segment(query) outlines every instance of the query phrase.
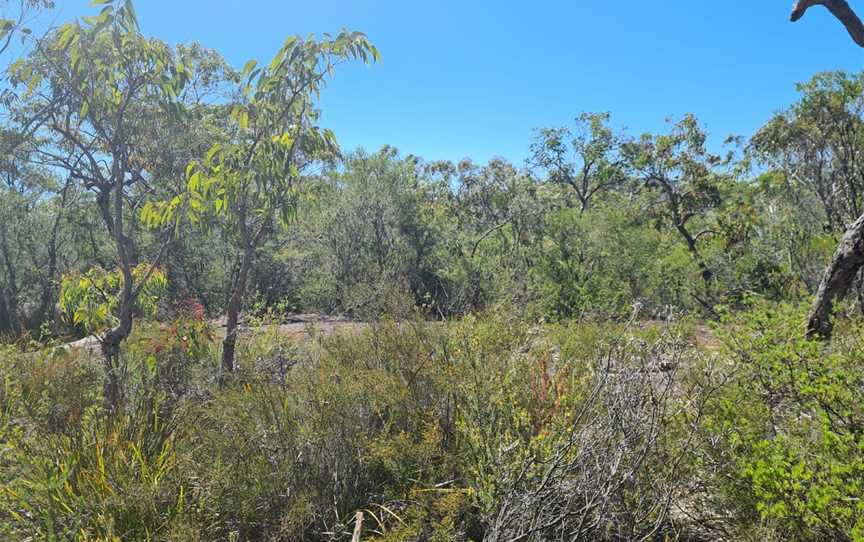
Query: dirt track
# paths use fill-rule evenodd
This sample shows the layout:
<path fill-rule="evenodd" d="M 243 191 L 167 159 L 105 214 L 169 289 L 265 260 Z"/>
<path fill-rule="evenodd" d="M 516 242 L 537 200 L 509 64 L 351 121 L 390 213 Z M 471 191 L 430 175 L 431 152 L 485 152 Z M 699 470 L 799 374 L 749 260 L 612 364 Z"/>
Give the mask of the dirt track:
<path fill-rule="evenodd" d="M 309 314 L 288 315 L 281 324 L 263 324 L 264 329 L 268 329 L 275 325 L 280 335 L 288 337 L 306 337 L 314 335 L 320 335 L 327 336 L 339 332 L 355 335 L 370 327 L 371 323 L 353 321 L 341 318 Z M 719 347 L 719 343 L 716 337 L 707 325 L 698 325 L 694 331 L 693 342 L 702 349 L 709 351 L 716 351 Z M 65 344 L 62 348 L 82 349 L 98 352 L 100 347 L 98 339 L 92 335 L 79 340 Z M 225 322 L 223 317 L 210 322 L 218 339 L 225 337 Z M 657 319 L 640 322 L 639 327 L 643 328 L 662 327 L 665 323 Z M 239 329 L 241 336 L 250 332 L 253 326 L 246 322 L 241 322 Z"/>
<path fill-rule="evenodd" d="M 287 316 L 284 322 L 279 324 L 263 324 L 263 328 L 268 329 L 275 325 L 280 335 L 288 337 L 302 337 L 320 334 L 326 336 L 339 332 L 351 334 L 357 334 L 369 327 L 369 323 L 352 321 L 344 319 L 322 316 L 301 314 Z M 78 340 L 64 344 L 61 348 L 70 349 L 81 349 L 97 353 L 100 349 L 99 340 L 94 336 L 89 336 Z M 226 332 L 224 317 L 209 322 L 219 339 L 224 338 Z M 241 336 L 249 332 L 253 328 L 246 322 L 241 322 L 239 326 L 239 332 Z"/>

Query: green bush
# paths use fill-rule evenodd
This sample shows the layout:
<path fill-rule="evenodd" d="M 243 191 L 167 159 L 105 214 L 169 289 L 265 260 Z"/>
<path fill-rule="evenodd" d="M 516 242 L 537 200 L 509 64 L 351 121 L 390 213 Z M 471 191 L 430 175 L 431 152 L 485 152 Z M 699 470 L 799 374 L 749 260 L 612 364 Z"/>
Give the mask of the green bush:
<path fill-rule="evenodd" d="M 758 304 L 749 312 L 730 316 L 721 335 L 733 365 L 727 372 L 728 383 L 712 406 L 706 425 L 713 438 L 724 445 L 713 450 L 712 461 L 722 467 L 721 492 L 727 500 L 726 506 L 738 516 L 738 523 L 744 530 L 767 531 L 784 540 L 864 540 L 864 504 L 860 499 L 864 476 L 864 364 L 861 322 L 847 323 L 830 345 L 805 340 L 800 328 L 806 312 L 801 308 Z"/>
<path fill-rule="evenodd" d="M 729 314 L 714 332 L 721 345 L 705 341 L 707 331 L 690 321 L 672 325 L 590 323 L 533 324 L 502 312 L 466 317 L 457 322 L 400 321 L 350 327 L 330 335 L 284 336 L 264 317 L 242 338 L 237 372 L 223 388 L 217 384 L 218 351 L 213 331 L 197 317 L 140 326 L 127 343 L 126 401 L 114 416 L 102 411 L 100 362 L 84 351 L 23 352 L 7 347 L 0 357 L 0 535 L 11 540 L 291 540 L 350 541 L 357 512 L 364 512 L 363 540 L 546 540 L 564 536 L 585 540 L 859 540 L 864 516 L 859 496 L 864 475 L 864 365 L 861 321 L 838 321 L 836 338 L 829 346 L 800 339 L 803 309 L 758 302 L 746 313 Z M 697 337 L 707 352 L 693 346 Z"/>

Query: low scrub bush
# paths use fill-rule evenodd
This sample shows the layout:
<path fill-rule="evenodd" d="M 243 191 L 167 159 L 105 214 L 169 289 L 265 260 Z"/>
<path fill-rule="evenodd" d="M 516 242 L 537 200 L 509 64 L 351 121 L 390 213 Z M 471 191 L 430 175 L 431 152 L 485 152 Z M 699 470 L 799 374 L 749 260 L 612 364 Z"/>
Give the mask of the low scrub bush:
<path fill-rule="evenodd" d="M 735 536 L 776 540 L 864 540 L 864 503 L 861 499 L 864 468 L 864 346 L 862 322 L 844 322 L 831 344 L 804 340 L 801 328 L 805 313 L 803 308 L 757 304 L 749 313 L 736 315 L 720 332 L 730 365 L 723 374 L 727 381 L 721 394 L 711 404 L 705 427 L 713 446 L 707 448 L 709 465 L 719 473 L 716 495 L 723 500 L 717 506 L 730 516 L 727 522 Z"/>
<path fill-rule="evenodd" d="M 831 346 L 799 340 L 800 309 L 759 304 L 716 328 L 710 353 L 693 345 L 695 336 L 708 332 L 691 324 L 531 324 L 504 314 L 467 317 L 456 323 L 386 322 L 336 333 L 286 337 L 262 320 L 243 338 L 236 375 L 221 388 L 217 382 L 218 352 L 215 332 L 189 314 L 169 325 L 141 325 L 126 346 L 125 404 L 113 416 L 102 411 L 100 362 L 84 351 L 22 352 L 9 347 L 0 354 L 0 535 L 8 540 L 350 541 L 360 512 L 362 540 L 859 540 L 862 528 L 861 481 L 864 477 L 861 323 L 841 323 Z"/>

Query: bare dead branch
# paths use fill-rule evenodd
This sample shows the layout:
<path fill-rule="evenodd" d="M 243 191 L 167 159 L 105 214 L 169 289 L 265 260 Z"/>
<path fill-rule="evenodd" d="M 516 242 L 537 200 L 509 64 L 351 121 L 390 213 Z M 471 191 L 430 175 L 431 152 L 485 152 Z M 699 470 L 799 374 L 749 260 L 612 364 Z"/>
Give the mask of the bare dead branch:
<path fill-rule="evenodd" d="M 360 542 L 362 531 L 362 526 L 364 515 L 362 511 L 357 511 L 355 517 L 355 526 L 352 537 L 352 542 Z"/>
<path fill-rule="evenodd" d="M 845 0 L 797 0 L 794 6 L 790 18 L 792 22 L 797 21 L 803 17 L 809 8 L 818 5 L 825 6 L 845 27 L 854 41 L 861 47 L 864 47 L 864 24 Z"/>

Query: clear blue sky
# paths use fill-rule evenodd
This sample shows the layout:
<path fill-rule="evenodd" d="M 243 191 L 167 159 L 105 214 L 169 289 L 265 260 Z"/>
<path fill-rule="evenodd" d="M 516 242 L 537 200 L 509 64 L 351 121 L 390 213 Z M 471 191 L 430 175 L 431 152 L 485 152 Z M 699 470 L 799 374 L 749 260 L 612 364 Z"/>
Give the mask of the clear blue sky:
<path fill-rule="evenodd" d="M 322 98 L 325 125 L 333 129 L 345 150 L 362 146 L 373 151 L 386 143 L 428 159 L 458 159 L 468 156 L 481 163 L 497 155 L 522 163 L 535 127 L 565 124 L 582 111 L 612 111 L 614 124 L 634 133 L 664 129 L 664 118 L 692 112 L 704 121 L 717 143 L 728 134 L 749 135 L 775 111 L 795 100 L 794 83 L 827 69 L 864 69 L 864 49 L 857 48 L 837 21 L 819 6 L 794 25 L 787 20 L 792 0 L 563 0 L 530 2 L 450 0 L 428 1 L 364 0 L 137 0 L 135 4 L 143 32 L 173 43 L 196 40 L 219 51 L 237 68 L 250 58 L 268 60 L 288 35 L 339 31 L 342 27 L 365 32 L 382 52 L 382 63 L 371 66 L 347 66 L 339 71 Z M 87 0 L 58 0 L 57 21 L 92 12 Z"/>

